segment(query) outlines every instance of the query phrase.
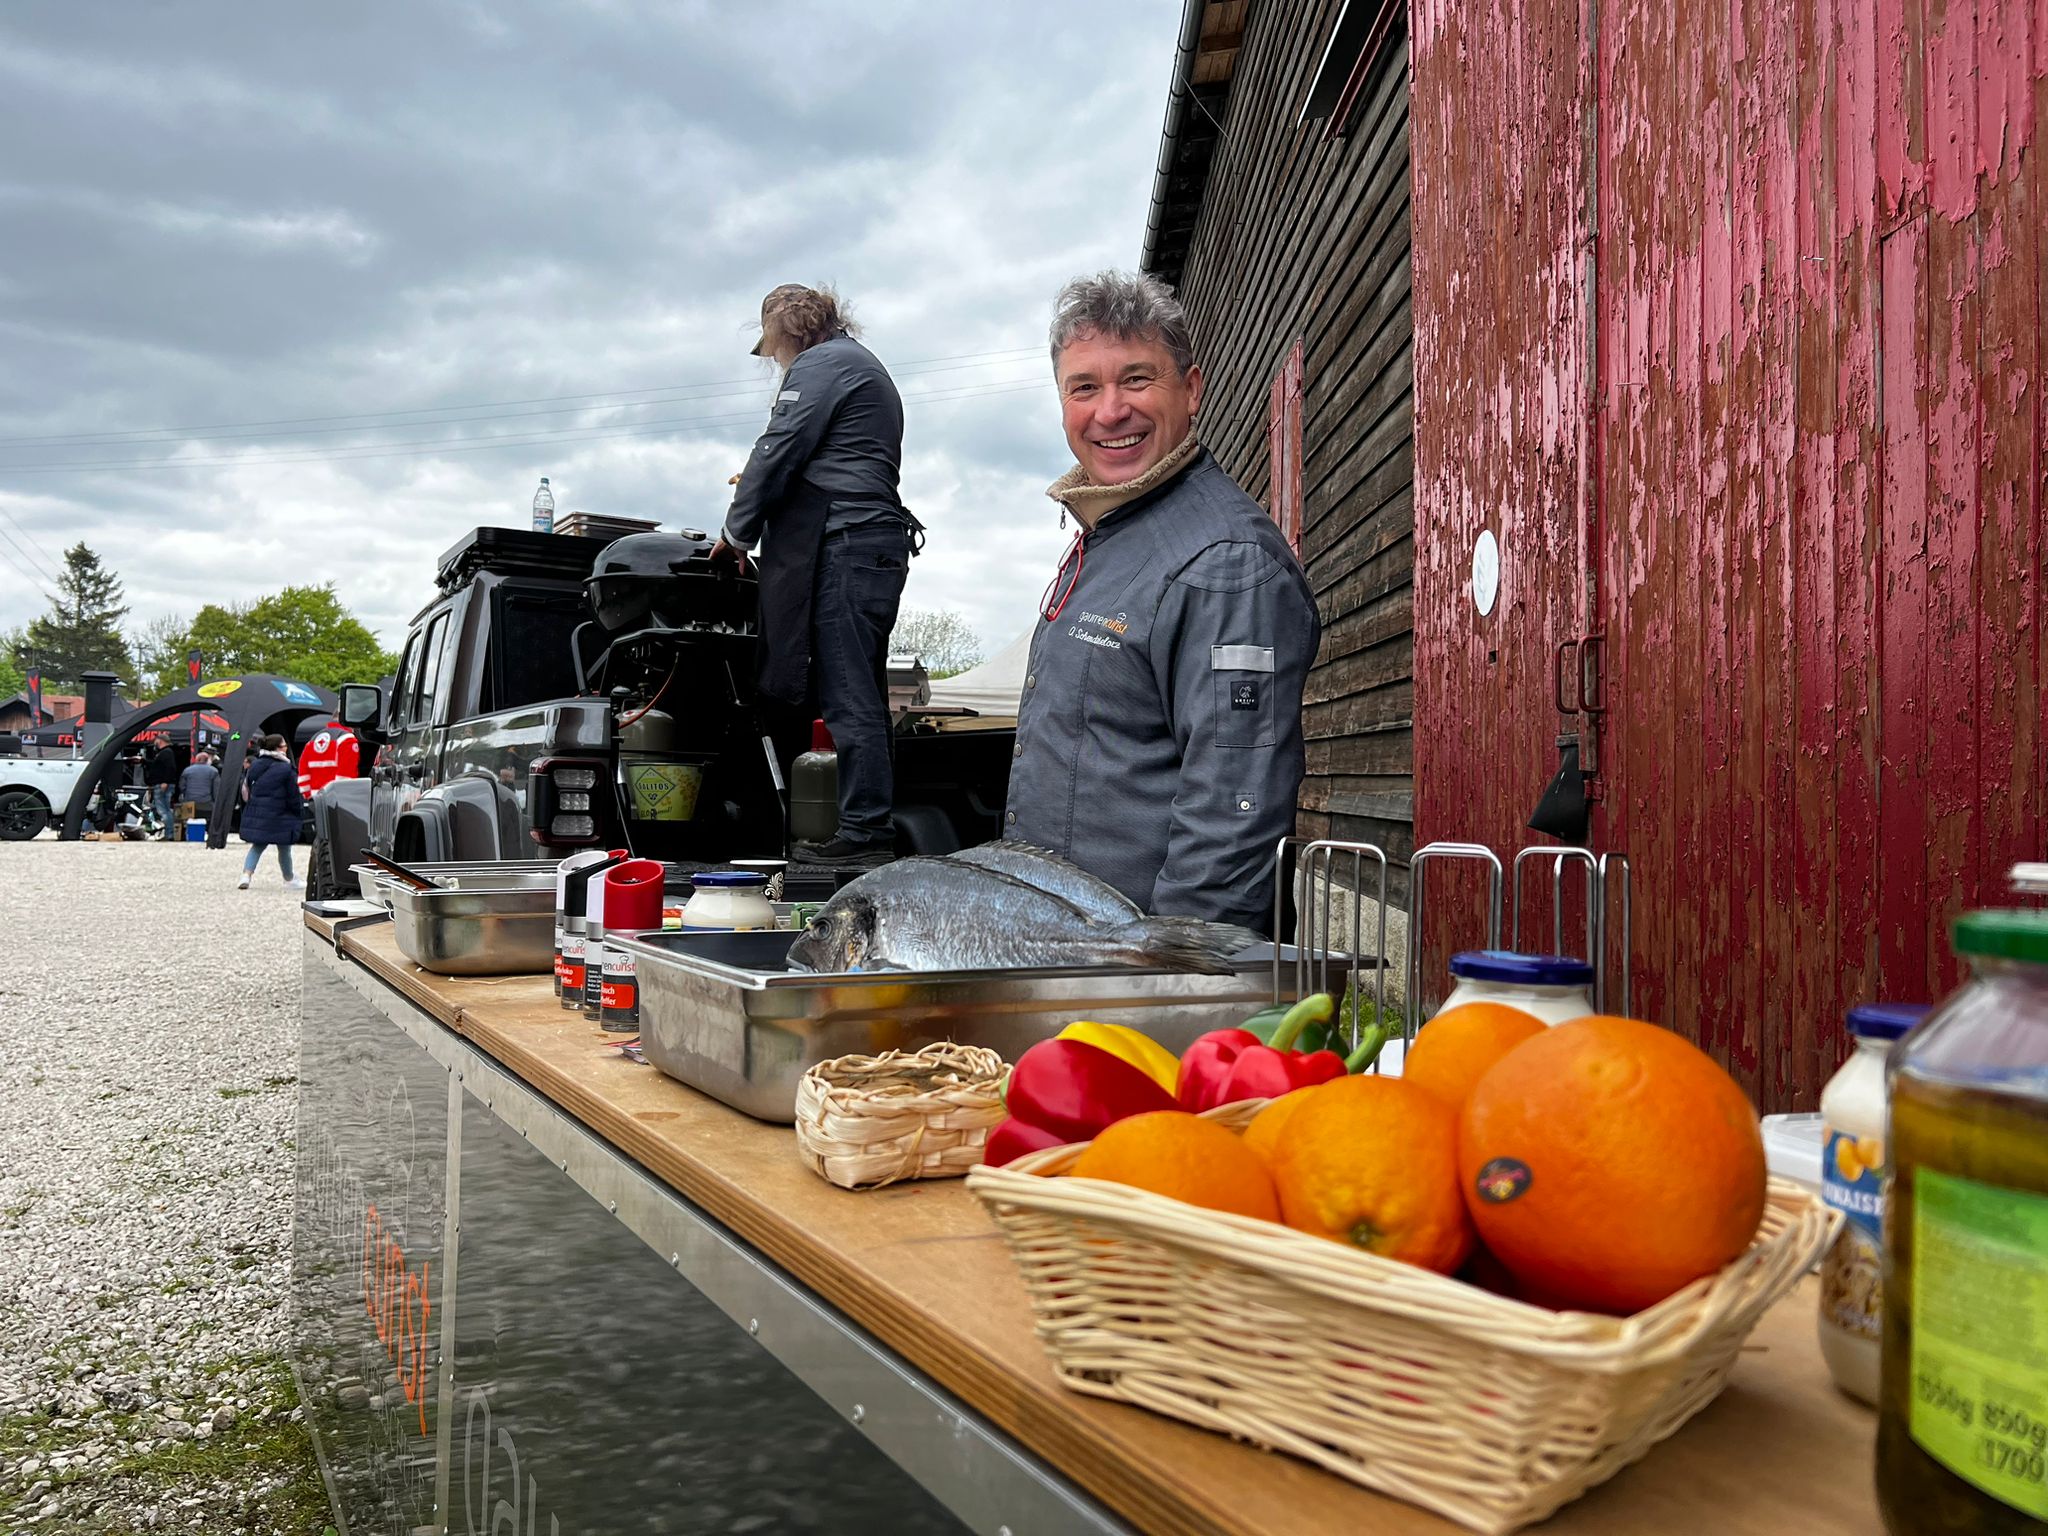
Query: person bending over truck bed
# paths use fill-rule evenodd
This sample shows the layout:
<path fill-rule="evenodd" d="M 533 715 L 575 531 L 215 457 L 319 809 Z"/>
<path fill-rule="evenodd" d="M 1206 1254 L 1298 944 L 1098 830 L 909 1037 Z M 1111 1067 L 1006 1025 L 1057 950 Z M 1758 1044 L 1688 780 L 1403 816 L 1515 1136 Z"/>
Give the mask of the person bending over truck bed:
<path fill-rule="evenodd" d="M 1231 921 L 1265 934 L 1272 930 L 1272 863 L 1277 840 L 1292 831 L 1304 762 L 1301 695 L 1319 640 L 1319 616 L 1297 559 L 1275 524 L 1198 443 L 1194 424 L 1203 390 L 1182 308 L 1155 277 L 1107 272 L 1071 282 L 1059 295 L 1050 340 L 1066 436 L 1078 464 L 1048 489 L 1081 526 L 1046 594 L 1030 652 L 1004 825 L 1005 836 L 1051 849 L 1116 887 L 1148 913 Z"/>
<path fill-rule="evenodd" d="M 771 416 L 743 471 L 713 558 L 741 560 L 760 544 L 761 693 L 771 700 L 808 711 L 813 701 L 833 737 L 838 753 L 839 826 L 831 840 L 794 849 L 807 862 L 861 866 L 887 861 L 894 854 L 893 781 L 886 653 L 911 559 L 921 546 L 922 529 L 898 496 L 904 413 L 898 393 L 882 363 L 855 339 L 856 330 L 832 291 L 788 283 L 764 298 L 757 355 L 773 357 L 783 370 Z"/>

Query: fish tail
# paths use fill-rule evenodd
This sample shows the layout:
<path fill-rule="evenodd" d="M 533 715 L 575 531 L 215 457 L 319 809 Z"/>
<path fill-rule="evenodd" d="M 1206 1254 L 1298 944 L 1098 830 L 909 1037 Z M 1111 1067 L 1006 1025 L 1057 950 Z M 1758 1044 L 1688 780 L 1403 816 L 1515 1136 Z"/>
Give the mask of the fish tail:
<path fill-rule="evenodd" d="M 1180 971 L 1227 975 L 1235 969 L 1230 962 L 1233 957 L 1261 942 L 1257 934 L 1239 926 L 1184 916 L 1144 917 L 1127 925 L 1122 931 L 1139 963 Z"/>

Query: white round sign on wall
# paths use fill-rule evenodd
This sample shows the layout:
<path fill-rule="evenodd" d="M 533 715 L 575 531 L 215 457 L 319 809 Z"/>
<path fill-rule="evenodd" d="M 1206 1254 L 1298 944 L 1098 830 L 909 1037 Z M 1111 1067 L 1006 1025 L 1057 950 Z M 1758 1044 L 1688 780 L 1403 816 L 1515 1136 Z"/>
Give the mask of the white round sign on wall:
<path fill-rule="evenodd" d="M 1490 615 L 1497 601 L 1500 573 L 1500 551 L 1495 535 L 1491 530 L 1481 530 L 1473 551 L 1471 573 L 1471 592 L 1476 609 L 1481 616 Z"/>

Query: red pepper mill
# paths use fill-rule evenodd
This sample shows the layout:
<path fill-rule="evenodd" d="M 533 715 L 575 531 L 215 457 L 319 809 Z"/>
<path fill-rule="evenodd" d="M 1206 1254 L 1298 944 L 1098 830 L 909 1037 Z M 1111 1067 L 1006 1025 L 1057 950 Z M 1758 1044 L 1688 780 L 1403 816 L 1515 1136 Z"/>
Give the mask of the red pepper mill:
<path fill-rule="evenodd" d="M 665 868 L 658 860 L 630 859 L 612 868 L 604 875 L 603 920 L 608 934 L 661 928 Z M 600 1024 L 604 1030 L 632 1032 L 639 1028 L 639 1001 L 635 957 L 608 939 L 604 946 L 600 990 Z"/>

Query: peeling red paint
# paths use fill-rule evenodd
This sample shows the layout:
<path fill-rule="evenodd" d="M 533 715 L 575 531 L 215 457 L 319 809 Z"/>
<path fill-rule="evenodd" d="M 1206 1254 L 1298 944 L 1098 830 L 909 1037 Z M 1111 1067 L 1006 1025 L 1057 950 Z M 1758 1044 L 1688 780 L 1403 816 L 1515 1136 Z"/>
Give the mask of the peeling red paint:
<path fill-rule="evenodd" d="M 1841 1013 L 1858 1000 L 1931 996 L 1955 980 L 1943 928 L 1959 906 L 1998 897 L 2006 864 L 2048 852 L 2042 514 L 2048 430 L 2040 378 L 2048 252 L 2035 132 L 2048 96 L 2048 27 L 2038 0 L 1498 0 L 1476 8 L 1413 0 L 1412 196 L 1416 367 L 1417 839 L 1474 837 L 1510 850 L 1555 761 L 1552 736 L 1582 724 L 1550 704 L 1552 648 L 1604 627 L 1611 712 L 1600 748 L 1596 841 L 1629 851 L 1637 874 L 1635 1002 L 1725 1059 L 1768 1108 L 1807 1108 L 1842 1052 Z M 1489 621 L 1472 611 L 1463 574 L 1480 527 L 1502 540 L 1504 599 Z"/>

